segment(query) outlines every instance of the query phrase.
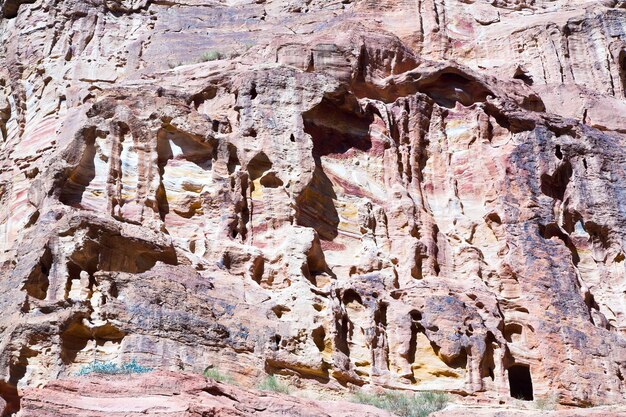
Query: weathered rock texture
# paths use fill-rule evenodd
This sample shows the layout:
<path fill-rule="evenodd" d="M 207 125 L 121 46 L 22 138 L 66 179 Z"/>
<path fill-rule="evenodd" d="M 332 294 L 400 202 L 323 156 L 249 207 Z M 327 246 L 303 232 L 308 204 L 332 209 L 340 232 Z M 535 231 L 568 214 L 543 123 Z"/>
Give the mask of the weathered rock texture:
<path fill-rule="evenodd" d="M 247 389 L 207 379 L 199 375 L 168 371 L 160 371 L 141 375 L 107 376 L 94 375 L 51 381 L 41 388 L 27 388 L 23 391 L 21 417 L 110 417 L 114 416 L 135 417 L 154 415 L 165 417 L 246 417 L 250 416 L 329 417 L 392 417 L 389 413 L 371 406 L 342 401 L 333 402 L 304 399 L 273 392 Z M 483 417 L 593 417 L 620 416 L 626 415 L 626 406 L 603 406 L 584 409 L 555 410 L 530 408 L 524 409 L 514 409 L 509 406 L 469 406 L 449 405 L 443 411 L 432 413 L 432 417 L 478 416 Z"/>
<path fill-rule="evenodd" d="M 371 406 L 342 402 L 325 402 L 302 399 L 268 391 L 248 390 L 208 380 L 201 376 L 160 371 L 146 375 L 130 376 L 100 376 L 53 381 L 44 388 L 29 388 L 25 390 L 23 401 L 24 405 L 19 415 L 25 417 L 110 417 L 114 416 L 137 417 L 152 415 L 163 417 L 272 417 L 276 416 L 303 417 L 392 417 L 389 413 Z"/>
<path fill-rule="evenodd" d="M 71 376 L 92 360 L 128 361 L 162 369 L 200 371 L 211 364 L 247 383 L 272 372 L 296 385 L 332 394 L 353 386 L 416 390 L 442 390 L 492 402 L 553 395 L 564 405 L 617 404 L 626 398 L 626 373 L 626 9 L 623 1 L 548 0 L 347 0 L 341 1 L 303 0 L 0 0 L 0 309 L 0 393 L 10 412 L 18 410 L 23 390 L 56 378 Z"/>

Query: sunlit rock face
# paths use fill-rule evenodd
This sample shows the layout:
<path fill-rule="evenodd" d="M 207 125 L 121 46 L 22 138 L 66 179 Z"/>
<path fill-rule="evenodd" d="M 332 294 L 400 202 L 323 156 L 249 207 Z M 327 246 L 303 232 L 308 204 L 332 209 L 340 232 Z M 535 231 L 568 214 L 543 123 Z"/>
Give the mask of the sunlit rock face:
<path fill-rule="evenodd" d="M 270 372 L 304 389 L 338 397 L 353 387 L 449 391 L 471 401 L 500 402 L 554 396 L 562 404 L 582 406 L 623 402 L 626 395 L 626 187 L 626 103 L 626 10 L 622 1 L 294 1 L 22 1 L 0 1 L 0 308 L 0 394 L 10 412 L 20 410 L 23 391 L 72 374 L 94 360 L 121 362 L 132 360 L 157 369 L 199 371 L 213 365 L 249 385 Z"/>
<path fill-rule="evenodd" d="M 169 371 L 156 371 L 139 375 L 90 375 L 50 382 L 44 389 L 28 388 L 24 389 L 23 404 L 20 415 L 27 417 L 51 417 L 61 415 L 72 417 L 106 417 L 116 414 L 132 417 L 139 417 L 156 413 L 163 417 L 198 417 L 209 415 L 219 416 L 300 417 L 393 417 L 390 413 L 368 405 L 345 402 L 318 401 L 290 396 L 283 393 L 246 389 L 210 380 L 198 374 Z"/>

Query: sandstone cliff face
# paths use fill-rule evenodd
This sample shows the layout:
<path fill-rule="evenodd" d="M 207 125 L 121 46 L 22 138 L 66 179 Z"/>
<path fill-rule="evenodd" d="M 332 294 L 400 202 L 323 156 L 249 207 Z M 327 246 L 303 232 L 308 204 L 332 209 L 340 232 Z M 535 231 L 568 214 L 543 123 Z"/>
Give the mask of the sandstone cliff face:
<path fill-rule="evenodd" d="M 617 404 L 626 398 L 626 156 L 626 9 L 623 1 L 465 0 L 310 1 L 0 0 L 0 277 L 0 392 L 10 412 L 19 410 L 22 392 L 56 378 L 71 376 L 91 360 L 131 360 L 159 369 L 199 371 L 212 364 L 246 382 L 272 372 L 302 387 L 336 394 L 351 386 L 444 391 L 488 401 L 556 395 L 560 404 Z"/>

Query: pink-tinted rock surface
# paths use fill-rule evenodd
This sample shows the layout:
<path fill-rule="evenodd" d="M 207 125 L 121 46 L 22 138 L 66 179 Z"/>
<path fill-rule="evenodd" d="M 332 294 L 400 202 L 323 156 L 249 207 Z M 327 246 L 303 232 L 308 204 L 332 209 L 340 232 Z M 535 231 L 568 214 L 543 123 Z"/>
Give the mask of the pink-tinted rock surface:
<path fill-rule="evenodd" d="M 159 415 L 169 417 L 222 416 L 362 417 L 392 417 L 388 412 L 371 406 L 344 401 L 320 401 L 300 398 L 270 391 L 238 387 L 208 379 L 196 374 L 186 374 L 168 371 L 159 371 L 151 373 L 135 375 L 91 375 L 49 382 L 43 388 L 26 388 L 22 398 L 23 406 L 18 415 L 22 417 L 94 417 Z M 555 410 L 555 402 L 545 402 L 539 408 L 533 406 L 521 408 L 523 401 L 507 406 L 483 405 L 448 405 L 444 410 L 431 414 L 432 417 L 476 416 L 487 417 L 535 417 L 540 416 L 563 417 L 614 417 L 626 415 L 626 405 Z"/>
<path fill-rule="evenodd" d="M 622 0 L 414 0 L 214 0 L 0 0 L 0 383 L 0 393 L 9 413 L 32 406 L 26 392 L 71 376 L 95 360 L 120 363 L 132 360 L 155 369 L 200 372 L 210 365 L 250 386 L 270 373 L 282 381 L 330 398 L 343 396 L 348 389 L 438 390 L 488 405 L 551 398 L 563 406 L 621 405 L 626 399 L 626 103 L 626 7 Z"/>
<path fill-rule="evenodd" d="M 24 391 L 24 405 L 18 415 L 25 417 L 59 417 L 82 416 L 99 417 L 122 416 L 129 417 L 151 415 L 174 417 L 212 417 L 259 416 L 328 417 L 332 416 L 351 417 L 392 417 L 389 413 L 371 406 L 346 402 L 328 402 L 308 400 L 269 391 L 249 390 L 209 380 L 199 375 L 183 374 L 162 371 L 149 374 L 128 376 L 93 376 L 55 381 L 47 384 L 45 388 L 30 388 Z"/>

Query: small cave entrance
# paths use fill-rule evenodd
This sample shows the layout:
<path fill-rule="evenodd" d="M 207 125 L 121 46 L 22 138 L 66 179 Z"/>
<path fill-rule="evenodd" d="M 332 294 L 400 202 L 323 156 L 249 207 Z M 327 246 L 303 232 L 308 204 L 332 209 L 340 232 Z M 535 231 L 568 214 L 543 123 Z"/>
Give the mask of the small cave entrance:
<path fill-rule="evenodd" d="M 563 201 L 567 187 L 573 174 L 573 169 L 568 160 L 558 167 L 552 175 L 547 174 L 543 174 L 540 179 L 541 181 L 541 189 L 542 193 L 557 200 Z"/>
<path fill-rule="evenodd" d="M 485 102 L 487 97 L 494 94 L 491 91 L 479 82 L 471 77 L 455 73 L 443 73 L 439 75 L 423 81 L 420 90 L 424 92 L 440 106 L 447 108 L 454 108 L 458 102 L 467 107 L 478 102 Z"/>
<path fill-rule="evenodd" d="M 22 289 L 26 291 L 29 296 L 42 300 L 46 300 L 48 289 L 50 284 L 49 277 L 53 262 L 53 256 L 49 246 L 47 244 L 38 264 L 33 269 L 25 283 Z"/>
<path fill-rule="evenodd" d="M 534 397 L 533 394 L 533 388 L 531 375 L 529 366 L 517 364 L 512 366 L 508 369 L 510 392 L 511 397 L 512 397 L 526 401 L 532 401 Z"/>
<path fill-rule="evenodd" d="M 364 152 L 370 151 L 372 145 L 368 130 L 374 119 L 374 115 L 368 112 L 364 113 L 360 110 L 357 102 L 348 98 L 343 99 L 344 103 L 338 103 L 325 97 L 320 103 L 312 109 L 302 114 L 305 133 L 311 136 L 313 143 L 313 155 L 318 165 L 321 157 L 331 155 L 339 157 L 354 148 Z"/>
<path fill-rule="evenodd" d="M 516 79 L 520 80 L 529 86 L 532 86 L 534 82 L 532 76 L 529 75 L 526 70 L 522 69 L 523 68 L 518 67 L 515 72 L 513 78 Z"/>

